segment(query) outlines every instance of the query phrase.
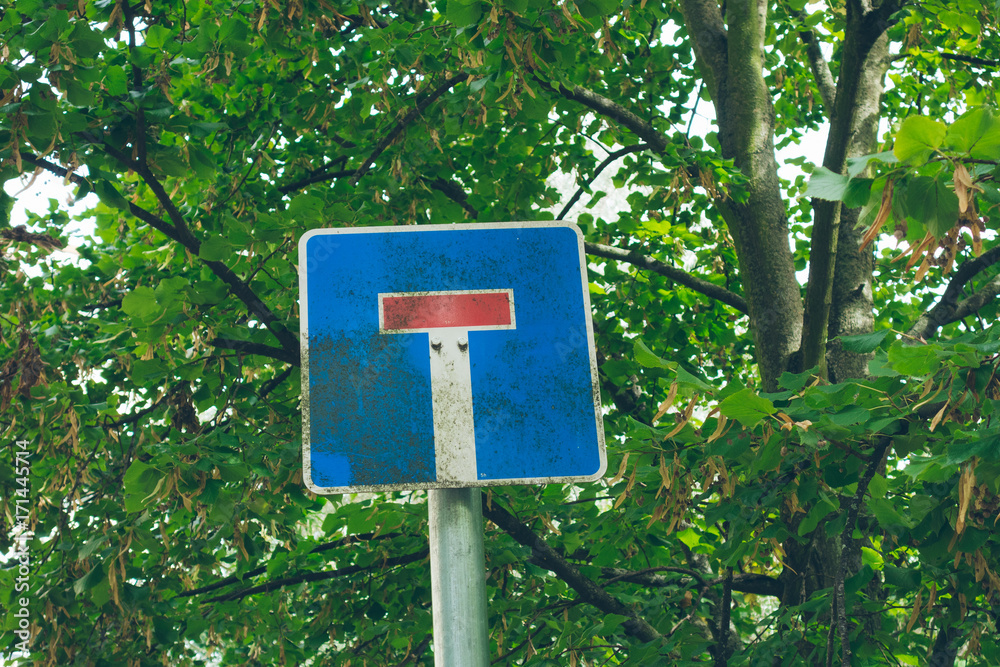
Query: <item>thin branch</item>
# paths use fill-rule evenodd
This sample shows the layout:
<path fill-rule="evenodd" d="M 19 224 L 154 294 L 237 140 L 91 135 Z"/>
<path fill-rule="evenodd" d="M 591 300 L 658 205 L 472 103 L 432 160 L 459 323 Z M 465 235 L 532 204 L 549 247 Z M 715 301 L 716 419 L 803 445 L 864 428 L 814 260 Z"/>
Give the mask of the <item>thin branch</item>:
<path fill-rule="evenodd" d="M 583 194 L 589 187 L 608 166 L 618 159 L 628 154 L 641 151 L 651 147 L 649 144 L 637 144 L 622 148 L 609 154 L 598 166 L 593 173 L 578 189 L 556 217 L 559 221 L 565 217 Z"/>
<path fill-rule="evenodd" d="M 222 338 L 216 338 L 208 342 L 214 347 L 234 350 L 242 353 L 270 357 L 293 365 L 298 366 L 300 362 L 298 353 L 293 355 L 288 353 L 285 349 L 248 341 Z"/>
<path fill-rule="evenodd" d="M 213 591 L 249 578 L 255 577 L 266 572 L 267 566 L 262 566 L 238 575 L 231 575 L 211 584 L 179 593 L 176 597 L 181 598 L 194 596 Z M 370 541 L 389 539 L 400 536 L 400 533 L 387 533 L 377 536 L 373 533 L 363 533 L 365 534 L 350 535 L 341 539 L 319 545 L 313 548 L 309 553 L 320 553 L 345 546 Z"/>
<path fill-rule="evenodd" d="M 320 183 L 354 175 L 358 170 L 351 169 L 349 170 L 343 170 L 332 172 L 328 172 L 324 170 L 319 170 L 313 173 L 309 176 L 279 188 L 279 191 L 285 194 L 299 190 L 311 184 Z"/>
<path fill-rule="evenodd" d="M 351 185 L 356 185 L 360 178 L 365 175 L 371 165 L 384 151 L 387 147 L 393 143 L 408 125 L 432 103 L 454 86 L 464 80 L 468 79 L 468 74 L 463 72 L 453 76 L 446 81 L 424 98 L 409 112 L 379 141 L 375 148 L 358 169 L 350 181 Z"/>
<path fill-rule="evenodd" d="M 668 144 L 667 138 L 650 123 L 624 107 L 601 95 L 580 86 L 569 88 L 560 83 L 555 87 L 540 78 L 535 74 L 535 79 L 549 90 L 557 92 L 568 99 L 573 100 L 614 121 L 630 130 L 650 145 L 653 150 L 658 153 L 663 151 Z"/>
<path fill-rule="evenodd" d="M 469 203 L 467 195 L 462 187 L 453 181 L 438 177 L 431 179 L 423 176 L 422 180 L 429 186 L 441 192 L 447 197 L 462 207 L 470 218 L 474 220 L 479 217 L 479 211 Z"/>
<path fill-rule="evenodd" d="M 715 636 L 716 640 L 715 659 L 715 667 L 724 667 L 728 664 L 731 615 L 733 580 L 733 571 L 731 567 L 726 569 L 726 574 L 723 580 L 723 596 L 719 605 Z"/>
<path fill-rule="evenodd" d="M 646 642 L 663 640 L 662 635 L 633 610 L 608 593 L 600 586 L 584 575 L 529 528 L 523 524 L 507 510 L 499 506 L 494 497 L 492 504 L 488 501 L 487 496 L 483 493 L 483 515 L 507 533 L 522 545 L 531 548 L 533 563 L 552 572 L 569 586 L 574 589 L 583 601 L 594 606 L 606 614 L 614 614 L 628 617 L 622 626 L 628 634 Z"/>
<path fill-rule="evenodd" d="M 987 303 L 995 298 L 1000 292 L 1000 275 L 993 278 L 989 281 L 976 293 L 959 303 L 953 316 L 953 321 L 958 321 L 973 314 Z"/>
<path fill-rule="evenodd" d="M 851 611 L 846 602 L 845 580 L 849 545 L 854 542 L 852 537 L 864 498 L 873 477 L 882 466 L 889 448 L 892 443 L 892 437 L 882 436 L 877 440 L 865 471 L 858 483 L 856 493 L 849 499 L 846 514 L 846 523 L 841 534 L 842 554 L 841 552 L 835 580 L 833 600 L 832 604 L 836 606 L 836 621 L 841 642 L 841 660 L 843 665 L 851 666 L 851 656 L 850 635 L 848 629 L 848 621 Z"/>
<path fill-rule="evenodd" d="M 127 2 L 122 4 L 123 14 L 127 22 L 127 30 L 129 37 L 128 49 L 132 63 L 132 90 L 137 94 L 141 92 L 142 86 L 142 70 L 136 63 L 134 57 L 131 57 L 136 48 L 135 19 L 132 6 Z M 136 101 L 135 124 L 135 140 L 134 144 L 137 163 L 145 165 L 147 160 L 146 131 L 146 118 L 140 97 Z"/>
<path fill-rule="evenodd" d="M 81 176 L 74 173 L 70 173 L 68 169 L 33 154 L 24 152 L 21 152 L 21 159 L 35 167 L 43 169 L 63 178 L 77 185 L 85 185 L 89 187 L 89 183 Z"/>
<path fill-rule="evenodd" d="M 587 242 L 585 246 L 587 254 L 630 263 L 644 269 L 649 270 L 669 278 L 675 282 L 728 305 L 744 314 L 748 314 L 748 307 L 746 301 L 740 296 L 724 288 L 692 275 L 682 270 L 659 261 L 653 258 L 634 251 L 625 250 L 605 245 Z"/>
<path fill-rule="evenodd" d="M 976 65 L 987 68 L 1000 68 L 1000 60 L 985 59 L 966 55 L 946 52 L 940 54 L 943 59 L 963 62 L 967 64 Z"/>
<path fill-rule="evenodd" d="M 289 377 L 298 364 L 292 364 L 281 373 L 270 380 L 263 386 L 259 395 L 259 399 L 264 399 L 276 388 Z"/>
<path fill-rule="evenodd" d="M 430 554 L 427 548 L 414 553 L 392 558 L 388 558 L 383 561 L 366 566 L 350 566 L 327 571 L 303 573 L 269 582 L 205 600 L 204 603 L 236 601 L 246 597 L 279 589 L 285 586 L 302 583 L 323 581 L 338 578 L 376 569 L 383 569 L 397 567 L 424 560 Z"/>
<path fill-rule="evenodd" d="M 276 315 L 257 296 L 245 281 L 241 279 L 226 265 L 218 261 L 201 260 L 230 287 L 230 291 L 247 306 L 248 310 L 261 321 L 282 344 L 284 357 L 275 357 L 284 360 L 296 359 L 288 362 L 298 365 L 299 343 L 296 336 L 287 330 Z M 181 226 L 173 225 L 134 203 L 128 202 L 130 213 L 174 241 L 181 244 L 194 255 L 198 254 L 200 243 L 188 230 L 181 215 L 153 175 L 147 170 L 149 178 L 146 182 L 153 190 L 162 205 L 166 200 L 168 213 L 173 212 L 172 217 L 179 215 Z M 47 170 L 76 184 L 91 187 L 87 180 L 50 161 L 28 153 L 22 153 L 22 160 L 36 167 Z M 115 149 L 104 144 L 105 148 L 125 165 L 139 173 L 139 166 Z"/>
<path fill-rule="evenodd" d="M 692 569 L 674 566 L 658 566 L 635 571 L 608 567 L 602 568 L 602 574 L 611 577 L 604 582 L 605 586 L 618 581 L 625 581 L 653 587 L 663 587 L 676 584 L 676 580 L 654 574 L 658 572 L 669 572 L 682 574 L 697 580 L 701 588 L 707 589 L 710 585 L 700 573 Z"/>
<path fill-rule="evenodd" d="M 939 328 L 963 318 L 967 316 L 986 303 L 987 297 L 992 298 L 997 292 L 990 293 L 991 286 L 997 281 L 994 277 L 981 291 L 981 297 L 977 299 L 977 295 L 960 301 L 965 285 L 982 271 L 1000 262 L 1000 246 L 995 246 L 976 258 L 965 261 L 959 266 L 937 304 L 921 315 L 907 333 L 911 336 L 925 340 L 933 336 Z"/>
<path fill-rule="evenodd" d="M 606 586 L 619 580 L 655 588 L 660 588 L 677 585 L 678 581 L 675 579 L 656 574 L 656 572 L 674 572 L 697 579 L 700 586 L 706 590 L 725 582 L 725 577 L 718 577 L 708 581 L 699 573 L 693 569 L 671 566 L 662 566 L 635 571 L 607 567 L 602 569 L 602 574 L 612 577 L 602 583 Z M 732 591 L 781 598 L 784 585 L 777 579 L 764 574 L 750 573 L 733 574 Z M 681 585 L 685 584 L 682 578 Z"/>
<path fill-rule="evenodd" d="M 189 230 L 183 215 L 147 165 L 137 163 L 106 142 L 90 137 L 91 141 L 102 145 L 105 151 L 126 167 L 136 172 L 153 192 L 157 200 L 167 213 L 172 225 L 172 230 L 159 218 L 130 202 L 129 207 L 132 213 L 172 239 L 178 241 L 194 255 L 198 254 L 201 243 Z M 219 261 L 201 260 L 221 279 L 229 286 L 232 293 L 247 306 L 248 310 L 267 327 L 270 332 L 276 337 L 289 357 L 297 357 L 299 348 L 298 339 L 281 323 L 279 319 L 245 282 L 225 264 Z"/>
<path fill-rule="evenodd" d="M 800 39 L 805 46 L 812 73 L 820 93 L 824 106 L 828 113 L 833 112 L 836 94 L 836 85 L 834 81 L 828 64 L 822 52 L 820 44 L 813 30 L 806 29 L 798 32 Z M 802 11 L 794 11 L 791 16 L 800 21 L 805 21 L 807 15 Z"/>
<path fill-rule="evenodd" d="M 174 386 L 162 396 L 148 407 L 113 422 L 100 424 L 106 428 L 117 428 L 134 423 L 138 421 L 155 410 L 172 396 L 182 390 L 187 383 L 185 382 Z"/>
<path fill-rule="evenodd" d="M 99 143 L 105 151 L 124 166 L 138 174 L 152 191 L 158 202 L 163 208 L 174 227 L 181 243 L 196 255 L 200 246 L 200 242 L 190 231 L 183 215 L 150 169 L 147 164 L 133 160 L 108 142 L 90 137 L 95 143 Z"/>

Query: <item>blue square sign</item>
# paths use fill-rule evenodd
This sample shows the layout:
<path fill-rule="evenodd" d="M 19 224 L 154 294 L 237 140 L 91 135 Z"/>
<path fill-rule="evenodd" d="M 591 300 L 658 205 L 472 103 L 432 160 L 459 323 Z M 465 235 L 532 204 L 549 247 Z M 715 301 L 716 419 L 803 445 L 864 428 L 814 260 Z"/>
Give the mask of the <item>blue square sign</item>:
<path fill-rule="evenodd" d="M 301 317 L 304 481 L 314 493 L 329 493 L 586 481 L 602 477 L 606 464 L 600 401 L 582 233 L 574 224 L 561 222 L 542 222 L 327 229 L 308 231 L 299 242 Z"/>

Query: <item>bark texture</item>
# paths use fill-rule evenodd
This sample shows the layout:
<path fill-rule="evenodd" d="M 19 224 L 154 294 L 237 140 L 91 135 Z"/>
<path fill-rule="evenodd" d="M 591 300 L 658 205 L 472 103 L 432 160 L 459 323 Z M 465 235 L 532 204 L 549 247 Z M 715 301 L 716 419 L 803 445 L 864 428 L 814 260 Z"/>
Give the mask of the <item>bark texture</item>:
<path fill-rule="evenodd" d="M 838 244 L 840 250 L 836 255 L 828 330 L 827 366 L 830 382 L 837 382 L 853 378 L 865 377 L 868 373 L 867 365 L 874 354 L 857 354 L 845 351 L 837 340 L 837 336 L 870 333 L 874 328 L 872 276 L 875 258 L 870 250 L 860 251 L 860 243 L 865 230 L 857 228 L 859 209 L 843 209 Z M 856 111 L 847 152 L 848 157 L 856 157 L 877 152 L 877 134 L 885 75 L 890 63 L 887 37 L 883 34 L 872 47 L 859 78 Z"/>
<path fill-rule="evenodd" d="M 802 319 L 802 302 L 789 244 L 789 231 L 786 210 L 780 189 L 774 147 L 774 113 L 769 92 L 762 74 L 767 3 L 761 0 L 733 3 L 728 8 L 729 30 L 725 25 L 719 4 L 713 0 L 681 0 L 681 6 L 694 46 L 699 65 L 716 109 L 720 145 L 724 156 L 733 160 L 748 180 L 746 203 L 722 202 L 718 203 L 734 240 L 755 343 L 755 351 L 763 387 L 767 391 L 777 390 L 777 379 L 787 368 L 789 359 L 800 346 Z"/>

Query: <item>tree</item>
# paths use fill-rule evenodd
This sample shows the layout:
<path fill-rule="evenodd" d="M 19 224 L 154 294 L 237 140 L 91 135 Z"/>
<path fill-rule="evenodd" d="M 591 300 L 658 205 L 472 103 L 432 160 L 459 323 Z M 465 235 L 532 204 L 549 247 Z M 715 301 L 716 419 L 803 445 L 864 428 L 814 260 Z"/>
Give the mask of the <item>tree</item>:
<path fill-rule="evenodd" d="M 32 655 L 38 664 L 430 664 L 432 654 L 424 495 L 418 492 L 370 498 L 314 498 L 301 484 L 295 241 L 309 228 L 559 218 L 575 219 L 586 232 L 611 476 L 596 485 L 495 488 L 484 493 L 492 655 L 498 664 L 951 664 L 986 665 L 1000 662 L 999 430 L 991 421 L 1000 395 L 997 329 L 1000 125 L 993 71 L 1000 62 L 997 7 L 973 1 L 831 0 L 827 3 L 698 0 L 389 2 L 176 0 L 152 3 L 11 0 L 0 12 L 0 181 L 48 171 L 100 199 L 86 215 L 96 231 L 85 239 L 67 236 L 68 215 L 56 200 L 27 227 L 5 228 L 0 387 L 7 462 L 0 470 L 7 526 L 17 521 L 17 498 L 30 498 Z M 595 177 L 610 168 L 627 204 L 615 221 L 593 216 Z M 782 159 L 811 173 L 783 179 L 778 154 L 830 124 L 823 157 Z M 8 610 L 19 605 L 16 560 L 0 572 Z M 548 185 L 555 171 L 574 174 L 579 187 L 569 198 Z M 690 120 L 712 104 L 715 131 L 695 137 Z M 16 467 L 18 441 L 30 449 L 30 476 Z M 52 253 L 65 244 L 77 245 L 77 262 Z M 6 613 L 3 637 L 16 639 L 17 619 Z"/>

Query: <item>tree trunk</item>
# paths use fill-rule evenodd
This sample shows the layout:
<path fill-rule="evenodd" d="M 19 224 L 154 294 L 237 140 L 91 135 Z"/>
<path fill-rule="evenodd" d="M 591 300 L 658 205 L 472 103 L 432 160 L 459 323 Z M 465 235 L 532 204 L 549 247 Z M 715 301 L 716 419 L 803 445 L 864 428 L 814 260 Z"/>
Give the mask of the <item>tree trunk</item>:
<path fill-rule="evenodd" d="M 747 200 L 744 204 L 728 201 L 717 202 L 735 243 L 742 283 L 747 300 L 756 358 L 764 391 L 776 391 L 778 377 L 786 370 L 789 358 L 800 346 L 802 326 L 802 302 L 790 248 L 787 216 L 778 178 L 774 147 L 774 115 L 770 94 L 762 75 L 767 6 L 766 0 L 735 3 L 728 7 L 728 32 L 718 3 L 714 0 L 682 0 L 681 7 L 694 44 L 699 66 L 716 109 L 720 145 L 724 156 L 731 159 L 747 178 Z"/>
<path fill-rule="evenodd" d="M 860 243 L 865 230 L 856 228 L 860 209 L 843 209 L 839 233 L 838 252 L 836 258 L 832 300 L 828 333 L 828 372 L 831 383 L 868 375 L 867 363 L 873 358 L 874 354 L 857 354 L 845 351 L 837 340 L 837 336 L 870 333 L 874 328 L 872 275 L 875 258 L 871 250 L 859 251 Z M 883 35 L 875 44 L 865 63 L 859 84 L 858 107 L 848 152 L 848 157 L 856 157 L 876 152 L 881 97 L 884 86 L 884 77 L 890 62 L 887 37 Z"/>

